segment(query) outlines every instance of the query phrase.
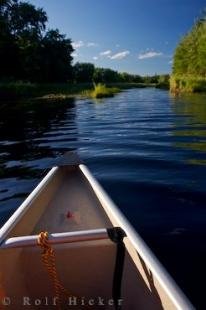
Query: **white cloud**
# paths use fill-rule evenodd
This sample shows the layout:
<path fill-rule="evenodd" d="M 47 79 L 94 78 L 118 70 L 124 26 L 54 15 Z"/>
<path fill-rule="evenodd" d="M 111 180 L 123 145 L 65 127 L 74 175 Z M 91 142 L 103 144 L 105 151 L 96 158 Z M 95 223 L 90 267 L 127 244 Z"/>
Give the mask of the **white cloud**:
<path fill-rule="evenodd" d="M 100 53 L 100 56 L 108 56 L 112 53 L 111 50 L 107 50 L 105 51 Z"/>
<path fill-rule="evenodd" d="M 93 60 L 98 60 L 98 58 L 99 57 L 95 56 L 94 55 Z"/>
<path fill-rule="evenodd" d="M 119 59 L 119 60 L 124 58 L 130 54 L 130 51 L 126 50 L 127 51 L 123 51 L 115 54 L 111 56 L 109 56 L 109 58 L 115 60 L 115 59 Z"/>
<path fill-rule="evenodd" d="M 87 45 L 87 47 L 93 47 L 98 46 L 98 44 L 93 42 L 88 42 Z"/>
<path fill-rule="evenodd" d="M 98 46 L 98 44 L 94 42 L 86 42 L 88 43 L 81 41 L 83 40 L 78 40 L 80 41 L 76 41 L 72 43 L 73 48 L 76 49 L 83 47 L 83 46 L 88 47 L 94 47 Z"/>
<path fill-rule="evenodd" d="M 77 56 L 78 58 L 78 54 L 75 52 L 73 52 L 72 55 L 72 57 L 76 58 Z"/>
<path fill-rule="evenodd" d="M 173 60 L 171 60 L 167 63 L 169 64 L 173 64 Z"/>
<path fill-rule="evenodd" d="M 80 41 L 73 42 L 72 45 L 74 49 L 77 49 L 84 46 L 84 42 L 80 40 Z"/>
<path fill-rule="evenodd" d="M 142 60 L 143 59 L 158 57 L 163 55 L 163 54 L 162 52 L 148 51 L 144 52 L 146 53 L 142 53 L 138 55 L 138 59 Z"/>

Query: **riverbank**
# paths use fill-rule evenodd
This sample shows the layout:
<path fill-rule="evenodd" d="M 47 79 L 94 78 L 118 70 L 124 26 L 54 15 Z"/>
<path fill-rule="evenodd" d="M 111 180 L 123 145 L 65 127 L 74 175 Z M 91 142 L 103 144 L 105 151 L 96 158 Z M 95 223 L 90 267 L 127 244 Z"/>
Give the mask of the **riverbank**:
<path fill-rule="evenodd" d="M 90 97 L 90 94 L 94 91 L 94 87 L 93 83 L 89 83 L 75 84 L 71 83 L 41 84 L 28 83 L 20 82 L 13 82 L 9 83 L 0 83 L 0 102 L 7 102 L 23 100 L 36 100 L 34 101 L 40 100 L 53 101 L 64 100 L 68 98 L 75 97 L 86 96 Z M 115 93 L 117 92 L 117 88 L 120 91 L 124 89 L 135 88 L 154 87 L 156 84 L 136 83 L 105 83 L 109 94 L 111 94 L 111 89 L 115 89 Z"/>
<path fill-rule="evenodd" d="M 189 93 L 206 92 L 206 78 L 201 77 L 193 75 L 171 75 L 170 80 L 170 89 L 171 93 L 177 94 L 184 93 Z"/>
<path fill-rule="evenodd" d="M 81 94 L 85 90 L 92 89 L 92 84 L 90 83 L 79 84 L 63 83 L 58 83 L 48 84 L 44 83 L 40 84 L 35 83 L 17 82 L 13 82 L 9 83 L 0 83 L 0 101 L 14 101 L 22 99 L 27 99 L 48 98 L 49 99 L 60 96 L 58 97 L 64 98 L 67 96 L 73 96 Z"/>

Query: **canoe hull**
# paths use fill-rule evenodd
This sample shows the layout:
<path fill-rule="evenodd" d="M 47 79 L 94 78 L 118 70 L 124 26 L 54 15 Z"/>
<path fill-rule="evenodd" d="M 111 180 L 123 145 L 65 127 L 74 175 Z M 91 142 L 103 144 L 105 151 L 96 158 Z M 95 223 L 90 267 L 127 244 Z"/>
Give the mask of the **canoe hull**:
<path fill-rule="evenodd" d="M 10 308 L 17 309 L 22 307 L 23 297 L 28 297 L 33 303 L 36 299 L 45 300 L 46 296 L 51 303 L 54 296 L 51 282 L 41 261 L 41 249 L 35 245 L 25 248 L 17 248 L 3 249 L 3 244 L 5 240 L 13 237 L 34 235 L 46 230 L 50 233 L 57 233 L 116 227 L 120 227 L 127 233 L 124 242 L 126 251 L 122 281 L 122 309 L 194 309 L 190 303 L 124 216 L 112 201 L 86 167 L 81 164 L 76 166 L 65 166 L 53 168 L 34 191 L 30 195 L 9 220 L 0 230 L 0 276 L 2 296 L 10 296 L 11 302 Z M 116 245 L 109 238 L 104 240 L 94 240 L 52 245 L 55 251 L 58 274 L 64 285 L 68 290 L 71 296 L 77 297 L 77 302 L 81 302 L 81 296 L 85 296 L 86 304 L 91 298 L 96 300 L 94 309 L 112 309 L 112 295 L 113 278 L 116 259 Z M 97 304 L 99 298 L 103 298 L 105 306 Z M 38 306 L 32 304 L 36 310 Z M 68 303 L 67 297 L 64 303 Z M 39 308 L 45 306 L 41 304 Z"/>

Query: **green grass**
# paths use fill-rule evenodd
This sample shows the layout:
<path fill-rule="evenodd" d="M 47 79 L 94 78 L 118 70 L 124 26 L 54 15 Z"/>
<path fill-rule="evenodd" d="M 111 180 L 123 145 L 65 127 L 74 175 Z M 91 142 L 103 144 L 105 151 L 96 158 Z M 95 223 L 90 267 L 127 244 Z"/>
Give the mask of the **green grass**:
<path fill-rule="evenodd" d="M 191 93 L 202 92 L 206 92 L 206 78 L 201 77 L 192 75 L 193 76 L 187 75 L 172 75 L 170 79 L 170 91 L 175 94 L 184 93 Z"/>
<path fill-rule="evenodd" d="M 102 98 L 115 96 L 113 95 L 117 93 L 121 90 L 119 88 L 113 87 L 108 87 L 104 84 L 98 83 L 99 84 L 94 84 L 94 89 L 92 90 L 83 91 L 82 95 L 87 97 L 94 98 L 98 98 L 96 99 Z"/>

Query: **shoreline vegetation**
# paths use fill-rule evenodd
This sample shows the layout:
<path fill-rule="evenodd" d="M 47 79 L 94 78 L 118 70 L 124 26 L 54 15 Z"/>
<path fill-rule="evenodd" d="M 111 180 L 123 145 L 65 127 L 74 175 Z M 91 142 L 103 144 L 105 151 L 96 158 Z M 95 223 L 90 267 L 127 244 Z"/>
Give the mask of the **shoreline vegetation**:
<path fill-rule="evenodd" d="M 191 30 L 182 38 L 175 51 L 173 61 L 173 70 L 170 79 L 170 91 L 174 94 L 189 93 L 202 92 L 206 92 L 206 11 L 203 11 L 202 15 L 194 24 Z"/>
<path fill-rule="evenodd" d="M 170 92 L 174 94 L 189 93 L 202 93 L 206 92 L 206 76 L 205 78 L 200 76 L 188 75 L 181 75 L 173 74 L 170 78 Z"/>
<path fill-rule="evenodd" d="M 0 83 L 0 103 L 3 102 L 3 103 L 8 102 L 8 103 L 15 102 L 32 102 L 32 103 L 40 101 L 50 102 L 57 101 L 62 101 L 72 97 L 83 98 L 99 98 L 110 97 L 125 89 L 137 88 L 154 87 L 158 87 L 156 83 L 128 83 L 126 82 L 122 83 L 118 82 L 102 83 L 61 83 L 44 84 L 25 82 L 11 82 L 9 83 Z"/>
<path fill-rule="evenodd" d="M 95 88 L 91 90 L 82 91 L 82 95 L 87 97 L 88 98 L 98 99 L 103 98 L 112 97 L 117 93 L 121 90 L 120 89 L 116 87 L 109 87 L 104 84 L 99 83 L 97 84 L 94 83 L 93 87 Z"/>

